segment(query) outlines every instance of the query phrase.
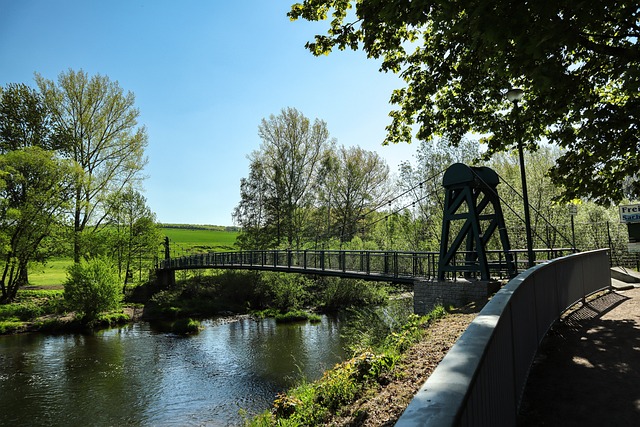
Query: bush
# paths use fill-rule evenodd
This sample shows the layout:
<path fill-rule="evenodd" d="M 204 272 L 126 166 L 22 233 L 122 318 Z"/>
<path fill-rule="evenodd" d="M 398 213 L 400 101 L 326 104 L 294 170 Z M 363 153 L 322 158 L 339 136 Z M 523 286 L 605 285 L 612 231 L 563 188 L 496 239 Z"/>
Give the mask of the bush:
<path fill-rule="evenodd" d="M 312 323 L 317 323 L 321 321 L 321 317 L 316 314 L 311 313 L 301 310 L 293 310 L 283 313 L 278 313 L 274 316 L 277 323 L 292 323 L 302 321 L 309 321 Z"/>
<path fill-rule="evenodd" d="M 79 312 L 82 316 L 84 321 L 94 320 L 100 312 L 119 309 L 122 301 L 122 294 L 117 271 L 109 260 L 105 258 L 95 258 L 88 261 L 83 260 L 79 263 L 72 265 L 68 270 L 68 278 L 64 285 L 64 296 L 71 309 Z"/>
<path fill-rule="evenodd" d="M 176 321 L 172 326 L 172 332 L 176 334 L 183 335 L 187 335 L 191 334 L 198 333 L 200 328 L 200 324 L 199 322 L 189 318 L 183 318 Z"/>
<path fill-rule="evenodd" d="M 324 312 L 334 312 L 346 308 L 356 306 L 365 306 L 382 305 L 387 301 L 388 297 L 387 288 L 384 284 L 377 282 L 372 283 L 357 279 L 326 277 L 318 278 L 319 296 L 318 304 Z"/>
<path fill-rule="evenodd" d="M 311 285 L 311 280 L 303 275 L 287 273 L 269 273 L 262 274 L 264 286 L 266 287 L 266 293 L 270 301 L 269 305 L 283 312 L 301 308 L 306 302 L 308 298 L 308 294 L 307 290 Z"/>

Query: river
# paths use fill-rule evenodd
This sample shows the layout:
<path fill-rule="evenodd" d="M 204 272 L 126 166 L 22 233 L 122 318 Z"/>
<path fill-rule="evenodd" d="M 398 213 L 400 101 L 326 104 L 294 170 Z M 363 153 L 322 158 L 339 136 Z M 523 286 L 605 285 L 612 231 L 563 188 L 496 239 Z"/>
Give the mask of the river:
<path fill-rule="evenodd" d="M 272 319 L 256 321 L 249 318 L 208 320 L 203 322 L 203 329 L 198 335 L 183 337 L 156 330 L 148 323 L 141 322 L 88 334 L 45 335 L 29 334 L 0 337 L 0 426 L 225 426 L 242 424 L 244 411 L 250 416 L 269 408 L 276 394 L 288 388 L 301 378 L 316 379 L 327 369 L 345 358 L 339 320 L 324 315 L 320 324 L 302 323 L 279 325 Z"/>

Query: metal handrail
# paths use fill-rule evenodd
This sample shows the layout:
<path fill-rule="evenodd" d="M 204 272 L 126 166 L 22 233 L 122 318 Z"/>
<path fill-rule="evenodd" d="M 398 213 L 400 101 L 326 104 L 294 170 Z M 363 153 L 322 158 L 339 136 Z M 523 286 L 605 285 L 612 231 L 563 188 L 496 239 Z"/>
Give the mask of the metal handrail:
<path fill-rule="evenodd" d="M 160 260 L 157 269 L 162 270 L 176 270 L 217 268 L 262 270 L 343 276 L 385 281 L 410 282 L 417 278 L 430 278 L 437 277 L 438 261 L 439 253 L 434 251 L 331 250 L 299 250 L 285 249 L 279 250 L 235 251 L 231 252 L 211 252 Z M 505 277 L 506 267 L 503 262 L 504 254 L 502 250 L 486 251 L 491 264 L 490 268 L 496 277 Z M 551 259 L 573 252 L 572 248 L 555 248 L 551 249 L 537 249 L 536 253 L 540 255 L 540 259 Z M 511 250 L 516 264 L 526 266 L 526 250 Z M 465 264 L 467 257 L 464 251 L 457 253 L 456 263 L 461 266 Z M 464 274 L 473 274 L 472 270 Z M 449 278 L 456 278 L 453 273 Z"/>
<path fill-rule="evenodd" d="M 412 400 L 397 423 L 397 427 L 439 426 L 446 427 L 469 426 L 515 426 L 522 394 L 527 383 L 527 377 L 539 345 L 550 327 L 566 309 L 590 295 L 611 286 L 608 249 L 602 249 L 562 257 L 530 268 L 513 279 L 493 296 L 450 350 Z"/>

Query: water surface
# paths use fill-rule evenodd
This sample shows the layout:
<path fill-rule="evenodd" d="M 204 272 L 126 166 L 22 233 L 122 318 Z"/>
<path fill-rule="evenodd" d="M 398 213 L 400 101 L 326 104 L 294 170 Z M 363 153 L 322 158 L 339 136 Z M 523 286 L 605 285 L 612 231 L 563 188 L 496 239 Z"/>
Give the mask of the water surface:
<path fill-rule="evenodd" d="M 147 323 L 143 322 L 88 334 L 72 334 L 55 336 L 32 334 L 0 337 L 0 425 L 21 426 L 217 426 L 238 425 L 242 423 L 241 410 L 253 415 L 270 407 L 275 395 L 289 387 L 302 377 L 314 379 L 345 357 L 340 331 L 340 321 L 324 316 L 320 324 L 305 323 L 278 325 L 271 319 L 255 321 L 248 318 L 211 320 L 203 322 L 204 329 L 196 336 L 186 337 L 156 331 Z"/>

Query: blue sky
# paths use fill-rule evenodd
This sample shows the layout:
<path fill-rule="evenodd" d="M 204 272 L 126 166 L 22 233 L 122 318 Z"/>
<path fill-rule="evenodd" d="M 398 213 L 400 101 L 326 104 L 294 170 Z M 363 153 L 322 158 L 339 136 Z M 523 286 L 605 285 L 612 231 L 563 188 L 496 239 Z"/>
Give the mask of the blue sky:
<path fill-rule="evenodd" d="M 167 0 L 0 0 L 0 85 L 24 83 L 34 86 L 34 71 L 54 81 L 62 71 L 82 69 L 91 75 L 99 73 L 119 82 L 122 88 L 135 94 L 141 124 L 146 126 L 149 138 L 144 196 L 160 222 L 173 223 L 232 225 L 231 213 L 239 200 L 240 179 L 248 175 L 248 154 L 261 146 L 257 131 L 260 120 L 287 107 L 294 107 L 311 119 L 318 118 L 326 121 L 331 134 L 340 145 L 360 147 L 377 152 L 386 159 L 393 174 L 402 160 L 411 160 L 417 145 L 381 146 L 392 107 L 388 102 L 392 89 L 403 86 L 398 76 L 379 73 L 379 62 L 367 58 L 363 52 L 338 51 L 317 59 L 303 45 L 317 33 L 324 33 L 328 23 L 290 22 L 286 14 L 294 0 L 249 0 L 243 1 Z"/>

